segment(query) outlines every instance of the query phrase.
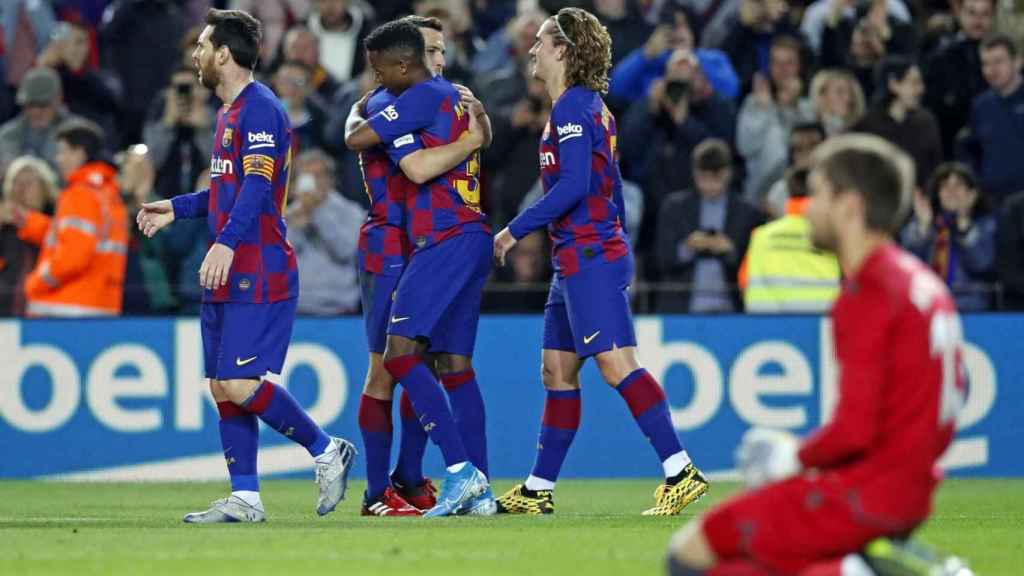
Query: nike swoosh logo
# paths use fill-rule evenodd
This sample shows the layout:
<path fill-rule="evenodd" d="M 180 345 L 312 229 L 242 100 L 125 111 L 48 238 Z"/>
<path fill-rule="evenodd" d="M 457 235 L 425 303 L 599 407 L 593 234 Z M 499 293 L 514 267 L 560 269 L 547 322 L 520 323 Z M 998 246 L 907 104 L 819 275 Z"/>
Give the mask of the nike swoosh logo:
<path fill-rule="evenodd" d="M 583 341 L 585 345 L 590 343 L 592 341 L 599 335 L 600 331 L 597 331 L 588 337 L 584 337 Z"/>
<path fill-rule="evenodd" d="M 392 316 L 391 321 L 391 323 L 398 323 L 409 319 L 411 317 L 398 317 Z"/>
<path fill-rule="evenodd" d="M 236 366 L 240 366 L 238 367 L 244 366 L 250 363 L 255 360 L 258 356 L 253 356 L 253 357 L 243 360 L 239 358 L 236 357 Z"/>

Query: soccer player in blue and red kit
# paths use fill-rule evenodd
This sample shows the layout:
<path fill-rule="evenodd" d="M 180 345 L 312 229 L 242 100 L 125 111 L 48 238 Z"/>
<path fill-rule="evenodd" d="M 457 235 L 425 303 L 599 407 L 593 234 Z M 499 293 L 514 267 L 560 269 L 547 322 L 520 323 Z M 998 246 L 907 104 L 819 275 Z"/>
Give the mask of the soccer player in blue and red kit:
<path fill-rule="evenodd" d="M 493 513 L 494 503 L 486 477 L 486 445 L 484 441 L 483 401 L 479 398 L 469 416 L 475 419 L 479 435 L 470 436 L 477 444 L 466 445 L 439 383 L 423 359 L 429 347 L 437 356 L 437 365 L 443 379 L 457 380 L 461 388 L 477 389 L 471 361 L 476 336 L 482 288 L 490 271 L 490 231 L 480 207 L 477 154 L 469 156 L 455 169 L 436 179 L 417 167 L 412 159 L 424 147 L 435 147 L 473 137 L 469 126 L 478 119 L 467 113 L 456 88 L 441 77 L 433 77 L 425 62 L 425 39 L 415 25 L 402 19 L 381 26 L 366 38 L 367 56 L 383 87 L 399 98 L 375 115 L 365 120 L 359 106 L 353 106 L 346 129 L 346 144 L 355 151 L 383 145 L 391 159 L 418 187 L 406 199 L 406 229 L 413 251 L 395 291 L 384 358 L 385 369 L 404 387 L 425 430 L 440 448 L 448 471 L 436 505 L 425 516 Z"/>
<path fill-rule="evenodd" d="M 786 432 L 755 429 L 747 432 L 737 452 L 738 464 L 751 491 L 732 498 L 686 526 L 670 544 L 668 572 L 674 576 L 740 576 L 760 574 L 835 576 L 886 574 L 970 574 L 937 566 L 925 557 L 913 559 L 912 548 L 901 544 L 929 515 L 932 496 L 942 476 L 936 465 L 953 438 L 957 415 L 965 400 L 966 383 L 962 363 L 962 327 L 953 301 L 943 281 L 929 268 L 892 241 L 891 236 L 902 224 L 911 200 L 914 173 L 912 159 L 893 145 L 875 136 L 855 134 L 834 137 L 816 150 L 809 180 L 812 196 L 807 214 L 815 247 L 836 253 L 847 279 L 831 311 L 840 395 L 832 420 L 801 442 Z"/>
<path fill-rule="evenodd" d="M 393 296 L 411 249 L 405 229 L 405 200 L 409 194 L 415 194 L 415 184 L 393 163 L 384 147 L 378 146 L 359 153 L 364 182 L 371 204 L 369 217 L 361 228 L 359 243 L 359 267 L 365 325 L 369 350 L 369 366 L 359 409 L 359 424 L 364 443 L 368 483 L 361 514 L 382 516 L 411 516 L 433 507 L 436 502 L 433 484 L 423 476 L 422 463 L 427 437 L 405 392 L 401 396 L 401 442 L 396 469 L 389 475 L 393 425 L 391 416 L 394 379 L 384 368 L 383 361 Z M 482 401 L 475 379 L 445 374 L 442 380 L 452 405 L 455 418 L 465 444 L 479 443 L 485 456 Z M 455 168 L 476 150 L 479 140 L 476 133 L 449 144 L 417 150 L 408 156 L 406 167 L 432 179 Z M 441 75 L 444 65 L 444 41 L 442 23 L 435 18 L 409 16 L 404 19 L 420 28 L 427 48 L 427 60 L 434 75 Z M 382 86 L 368 94 L 361 116 L 371 117 L 394 103 L 397 98 Z M 461 98 L 472 107 L 481 106 L 467 89 L 460 87 Z M 480 125 L 485 145 L 490 135 L 485 114 Z"/>
<path fill-rule="evenodd" d="M 140 229 L 149 237 L 176 219 L 206 217 L 213 242 L 199 271 L 200 283 L 205 288 L 201 316 L 206 375 L 220 414 L 220 435 L 232 486 L 231 496 L 215 501 L 210 509 L 184 516 L 187 523 L 254 522 L 266 520 L 257 478 L 258 419 L 303 447 L 314 457 L 319 494 L 316 511 L 322 516 L 332 511 L 345 494 L 348 473 L 356 448 L 346 440 L 329 437 L 304 411 L 286 389 L 275 383 L 281 373 L 294 321 L 298 288 L 297 262 L 287 239 L 283 216 L 291 157 L 291 127 L 282 105 L 269 88 L 253 79 L 261 36 L 261 23 L 246 12 L 210 10 L 192 58 L 202 84 L 213 90 L 225 104 L 218 113 L 209 189 L 145 205 L 137 218 Z"/>
<path fill-rule="evenodd" d="M 634 271 L 633 256 L 622 226 L 625 217 L 617 155 L 615 120 L 600 97 L 607 89 L 612 45 L 608 32 L 590 12 L 569 7 L 544 21 L 532 50 L 533 76 L 543 81 L 554 104 L 539 149 L 544 196 L 521 214 L 494 238 L 494 256 L 500 265 L 517 240 L 546 225 L 553 241 L 554 277 L 545 310 L 542 373 L 547 395 L 533 474 L 498 499 L 499 512 L 541 514 L 554 512 L 553 488 L 580 421 L 581 399 L 578 375 L 584 361 L 593 355 L 604 380 L 618 391 L 661 460 L 665 479 L 655 492 L 656 504 L 645 515 L 674 515 L 706 492 L 708 484 L 683 448 L 672 423 L 666 396 L 657 381 L 638 363 L 628 290 Z"/>

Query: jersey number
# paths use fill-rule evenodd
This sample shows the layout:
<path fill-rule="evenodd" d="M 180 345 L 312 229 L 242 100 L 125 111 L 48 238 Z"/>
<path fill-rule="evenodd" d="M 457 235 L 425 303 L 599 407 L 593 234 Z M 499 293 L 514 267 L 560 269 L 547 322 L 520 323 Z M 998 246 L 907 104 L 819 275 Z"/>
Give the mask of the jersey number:
<path fill-rule="evenodd" d="M 465 205 L 472 210 L 480 212 L 480 185 L 479 181 L 480 165 L 479 149 L 473 153 L 466 161 L 465 175 L 459 175 L 454 177 L 454 185 L 457 192 Z M 459 138 L 460 140 L 468 136 L 468 132 L 464 132 Z"/>
<path fill-rule="evenodd" d="M 954 424 L 958 414 L 965 404 L 966 398 L 961 358 L 962 330 L 959 318 L 955 313 L 937 311 L 933 313 L 930 328 L 930 345 L 933 356 L 937 356 L 941 359 L 942 378 L 939 414 L 939 425 Z"/>

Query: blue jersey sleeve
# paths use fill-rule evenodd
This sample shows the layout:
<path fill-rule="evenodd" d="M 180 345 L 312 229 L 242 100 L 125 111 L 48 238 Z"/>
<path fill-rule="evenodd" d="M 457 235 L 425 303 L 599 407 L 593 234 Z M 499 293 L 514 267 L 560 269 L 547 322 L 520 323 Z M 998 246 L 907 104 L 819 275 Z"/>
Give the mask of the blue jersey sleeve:
<path fill-rule="evenodd" d="M 272 193 L 272 183 L 278 159 L 283 156 L 289 143 L 287 128 L 279 111 L 266 99 L 254 99 L 246 103 L 239 124 L 242 140 L 241 152 L 242 178 L 241 186 L 227 221 L 216 241 L 234 249 L 258 219 L 260 212 Z"/>
<path fill-rule="evenodd" d="M 431 82 L 426 81 L 409 88 L 393 103 L 368 119 L 371 127 L 385 145 L 409 134 L 428 127 L 434 122 L 444 96 Z"/>
<path fill-rule="evenodd" d="M 510 232 L 517 239 L 547 225 L 568 213 L 587 196 L 590 188 L 595 127 L 591 118 L 574 101 L 565 101 L 556 106 L 551 115 L 551 122 L 557 135 L 559 162 L 559 174 L 557 183 L 535 203 L 514 219 L 509 225 Z"/>
<path fill-rule="evenodd" d="M 206 217 L 208 213 L 209 195 L 209 189 L 205 189 L 193 193 L 176 196 L 171 199 L 172 208 L 176 219 L 189 219 Z"/>

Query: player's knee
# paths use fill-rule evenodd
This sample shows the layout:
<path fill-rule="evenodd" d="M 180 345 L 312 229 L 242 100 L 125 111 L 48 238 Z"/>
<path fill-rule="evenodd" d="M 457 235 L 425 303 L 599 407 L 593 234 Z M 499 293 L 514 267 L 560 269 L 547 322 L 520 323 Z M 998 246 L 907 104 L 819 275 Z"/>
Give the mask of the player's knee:
<path fill-rule="evenodd" d="M 443 354 L 438 356 L 436 364 L 437 370 L 440 374 L 449 374 L 467 371 L 473 368 L 471 358 L 464 356 L 452 354 Z"/>
<path fill-rule="evenodd" d="M 542 363 L 541 370 L 541 377 L 544 387 L 549 390 L 573 390 L 581 388 L 577 373 L 570 376 L 566 375 L 564 371 L 547 363 Z"/>
<path fill-rule="evenodd" d="M 598 354 L 595 358 L 598 368 L 606 382 L 612 386 L 616 386 L 634 371 L 640 368 L 639 363 L 635 356 L 633 348 L 617 348 Z"/>
<path fill-rule="evenodd" d="M 260 381 L 255 379 L 235 379 L 233 380 L 223 380 L 219 381 L 220 387 L 227 399 L 236 404 L 241 405 L 249 399 L 259 385 Z"/>
<path fill-rule="evenodd" d="M 395 385 L 395 380 L 388 371 L 384 368 L 383 363 L 371 364 L 364 385 L 364 393 L 377 398 L 386 398 L 390 397 Z"/>
<path fill-rule="evenodd" d="M 385 362 L 404 356 L 415 354 L 422 354 L 423 351 L 418 341 L 398 336 L 389 336 L 383 358 Z"/>

